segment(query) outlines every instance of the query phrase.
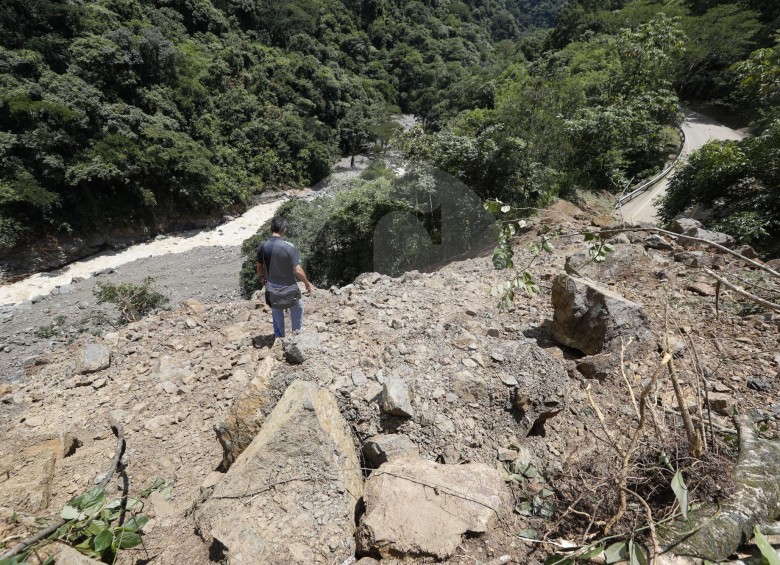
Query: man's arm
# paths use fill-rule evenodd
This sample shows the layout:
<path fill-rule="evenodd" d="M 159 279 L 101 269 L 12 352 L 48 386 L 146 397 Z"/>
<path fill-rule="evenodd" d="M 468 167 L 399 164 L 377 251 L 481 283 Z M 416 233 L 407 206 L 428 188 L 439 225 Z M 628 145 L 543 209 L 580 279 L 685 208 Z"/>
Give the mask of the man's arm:
<path fill-rule="evenodd" d="M 263 265 L 261 262 L 257 262 L 257 273 L 262 284 L 265 284 L 266 280 L 264 274 L 264 270 Z"/>
<path fill-rule="evenodd" d="M 300 265 L 295 265 L 295 274 L 298 280 L 304 283 L 307 292 L 310 293 L 312 290 L 312 286 L 308 279 L 304 270 Z"/>

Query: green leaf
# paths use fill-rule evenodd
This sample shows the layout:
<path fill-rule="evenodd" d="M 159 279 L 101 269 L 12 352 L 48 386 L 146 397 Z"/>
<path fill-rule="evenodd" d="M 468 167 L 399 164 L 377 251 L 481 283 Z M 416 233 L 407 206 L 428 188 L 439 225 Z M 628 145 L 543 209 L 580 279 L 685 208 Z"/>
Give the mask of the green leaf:
<path fill-rule="evenodd" d="M 139 531 L 147 524 L 149 520 L 148 516 L 144 515 L 137 515 L 129 519 L 122 527 L 123 529 L 128 531 L 135 532 Z"/>
<path fill-rule="evenodd" d="M 671 487 L 680 505 L 683 518 L 687 520 L 688 516 L 689 503 L 688 494 L 688 489 L 684 481 L 681 471 L 679 469 L 673 477 L 671 481 Z"/>
<path fill-rule="evenodd" d="M 529 464 L 525 464 L 517 467 L 518 472 L 522 474 L 525 477 L 530 479 L 535 478 L 539 476 L 537 469 L 533 465 Z"/>
<path fill-rule="evenodd" d="M 141 538 L 139 534 L 134 532 L 121 532 L 119 535 L 118 547 L 121 549 L 126 549 L 130 548 L 135 547 L 141 543 Z"/>
<path fill-rule="evenodd" d="M 73 506 L 66 504 L 63 508 L 60 515 L 63 520 L 78 520 L 81 514 L 79 510 Z"/>
<path fill-rule="evenodd" d="M 528 528 L 520 531 L 517 535 L 520 537 L 529 539 L 534 540 L 538 540 L 539 536 L 538 532 L 532 528 Z"/>
<path fill-rule="evenodd" d="M 532 515 L 532 510 L 533 510 L 531 502 L 527 500 L 522 500 L 516 505 L 515 510 L 518 514 L 529 516 Z"/>
<path fill-rule="evenodd" d="M 94 520 L 89 523 L 86 528 L 87 531 L 94 536 L 96 536 L 106 528 L 108 527 L 108 523 L 104 521 L 100 520 Z"/>
<path fill-rule="evenodd" d="M 616 542 L 605 549 L 605 562 L 609 564 L 615 563 L 628 559 L 628 553 L 626 542 Z"/>
<path fill-rule="evenodd" d="M 546 559 L 545 565 L 573 565 L 574 563 L 573 559 L 564 555 L 554 554 Z"/>
<path fill-rule="evenodd" d="M 105 504 L 104 508 L 109 509 L 113 509 L 118 508 L 120 507 L 122 502 L 121 499 L 117 498 L 112 500 Z"/>
<path fill-rule="evenodd" d="M 81 510 L 85 510 L 86 508 L 102 504 L 104 500 L 105 496 L 104 488 L 99 486 L 91 489 L 84 494 L 74 498 L 69 504 Z"/>
<path fill-rule="evenodd" d="M 143 508 L 143 502 L 137 498 L 129 497 L 127 499 L 126 508 L 128 511 L 139 510 Z"/>
<path fill-rule="evenodd" d="M 759 526 L 754 526 L 754 532 L 755 542 L 764 558 L 765 558 L 768 565 L 780 565 L 780 559 L 774 549 L 760 530 Z"/>
<path fill-rule="evenodd" d="M 525 478 L 523 475 L 517 474 L 511 474 L 509 477 L 510 480 L 513 480 L 517 482 L 522 484 L 525 483 Z"/>
<path fill-rule="evenodd" d="M 584 560 L 588 560 L 598 555 L 604 551 L 604 546 L 597 546 L 590 549 L 579 556 L 580 559 Z"/>
<path fill-rule="evenodd" d="M 631 565 L 647 565 L 647 561 L 644 553 L 641 547 L 632 539 L 629 542 L 629 560 Z"/>
<path fill-rule="evenodd" d="M 94 541 L 94 547 L 95 551 L 99 553 L 103 553 L 107 549 L 112 546 L 113 540 L 113 532 L 108 528 L 104 528 L 95 536 Z"/>
<path fill-rule="evenodd" d="M 549 241 L 545 240 L 542 246 L 543 250 L 551 254 L 554 253 L 555 249 L 554 247 Z"/>

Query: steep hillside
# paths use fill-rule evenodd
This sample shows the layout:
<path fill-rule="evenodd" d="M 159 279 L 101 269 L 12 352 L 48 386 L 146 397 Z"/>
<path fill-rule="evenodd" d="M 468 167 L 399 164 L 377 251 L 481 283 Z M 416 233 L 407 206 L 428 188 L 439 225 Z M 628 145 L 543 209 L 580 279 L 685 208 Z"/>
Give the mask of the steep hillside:
<path fill-rule="evenodd" d="M 615 250 L 603 264 L 577 265 L 586 244 L 576 237 L 559 241 L 555 254 L 541 256 L 530 270 L 540 285 L 539 295 L 519 298 L 510 312 L 500 313 L 485 290 L 506 278 L 486 257 L 453 263 L 431 274 L 412 272 L 395 279 L 370 273 L 341 289 L 318 290 L 306 299 L 306 328 L 303 336 L 285 349 L 270 337 L 270 312 L 256 301 L 202 304 L 194 300 L 98 338 L 86 338 L 28 361 L 23 380 L 0 387 L 0 477 L 0 538 L 21 533 L 30 516 L 55 516 L 67 500 L 90 487 L 109 462 L 116 443 L 108 424 L 110 417 L 123 425 L 127 444 L 123 474 L 109 485 L 109 495 L 120 494 L 126 477 L 131 495 L 139 493 L 160 477 L 166 482 L 146 500 L 145 547 L 121 552 L 119 562 L 200 563 L 222 560 L 224 549 L 202 526 L 201 502 L 219 485 L 238 452 L 250 442 L 293 381 L 311 382 L 333 394 L 342 418 L 348 423 L 354 450 L 378 434 L 403 434 L 405 452 L 446 466 L 480 462 L 503 473 L 515 502 L 505 501 L 488 533 L 466 536 L 447 562 L 470 564 L 508 555 L 518 563 L 541 563 L 554 546 L 521 541 L 517 535 L 579 540 L 586 529 L 601 537 L 605 522 L 617 512 L 620 489 L 614 483 L 619 463 L 608 442 L 625 445 L 638 422 L 627 385 L 638 394 L 661 362 L 655 338 L 669 335 L 686 406 L 707 439 L 704 456 L 691 460 L 671 380 L 664 372 L 652 401 L 663 439 L 646 429 L 628 487 L 645 496 L 657 513 L 674 512 L 674 498 L 669 485 L 673 472 L 656 464 L 660 449 L 684 475 L 693 503 L 729 496 L 728 472 L 735 453 L 729 415 L 735 409 L 760 419 L 764 437 L 777 438 L 778 315 L 759 312 L 730 291 L 722 291 L 719 315 L 694 259 L 754 281 L 761 273 L 725 255 L 695 254 L 673 242 L 666 251 L 642 234 L 616 235 Z M 624 376 L 619 369 L 619 348 L 606 358 L 607 370 L 598 378 L 580 353 L 551 339 L 551 292 L 569 254 L 569 267 L 586 271 L 613 292 L 644 306 L 643 350 L 627 349 Z M 321 469 L 311 468 L 298 443 L 276 444 L 274 465 L 297 461 L 294 474 L 275 479 L 263 515 L 273 523 L 286 524 L 282 517 L 291 513 L 304 519 L 314 538 L 333 527 L 313 510 L 332 508 L 340 497 Z M 545 224 L 573 232 L 589 226 L 589 214 L 561 202 L 514 241 L 517 265 L 532 260 L 526 245 L 538 240 L 538 229 Z M 345 536 L 305 548 L 316 562 L 346 562 L 356 547 L 348 527 Z M 644 509 L 631 503 L 613 533 L 629 532 L 645 523 Z M 286 498 L 295 481 L 306 480 L 312 493 L 289 505 Z M 45 443 L 64 434 L 77 438 L 67 450 Z M 400 389 L 397 406 L 386 404 L 389 384 Z M 378 462 L 362 457 L 363 475 L 369 475 Z M 260 491 L 241 501 L 248 505 Z M 273 535 L 299 535 L 293 530 Z M 600 407 L 602 423 L 592 406 Z"/>

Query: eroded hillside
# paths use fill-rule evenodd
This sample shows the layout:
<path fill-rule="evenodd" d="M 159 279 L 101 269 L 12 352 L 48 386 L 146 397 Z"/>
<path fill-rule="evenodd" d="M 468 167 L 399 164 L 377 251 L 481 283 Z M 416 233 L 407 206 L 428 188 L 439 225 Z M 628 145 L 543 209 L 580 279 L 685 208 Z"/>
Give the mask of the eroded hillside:
<path fill-rule="evenodd" d="M 731 412 L 749 413 L 759 420 L 764 437 L 777 436 L 777 393 L 779 316 L 760 312 L 728 290 L 721 290 L 719 313 L 715 309 L 712 284 L 702 273 L 700 264 L 759 283 L 760 272 L 728 255 L 684 250 L 671 239 L 666 246 L 640 232 L 614 236 L 614 250 L 604 263 L 576 264 L 586 246 L 581 236 L 559 239 L 555 253 L 540 256 L 530 269 L 540 288 L 538 296 L 518 297 L 512 310 L 501 314 L 485 290 L 507 278 L 507 272 L 495 271 L 488 256 L 454 263 L 432 273 L 409 273 L 397 279 L 370 273 L 341 289 L 319 289 L 306 299 L 306 327 L 302 338 L 273 343 L 269 310 L 257 301 L 202 304 L 194 299 L 99 338 L 86 338 L 31 360 L 21 383 L 0 387 L 0 540 L 25 534 L 33 516 L 56 516 L 67 500 L 91 487 L 110 462 L 116 442 L 108 421 L 122 424 L 127 442 L 121 473 L 109 485 L 109 495 L 138 494 L 161 477 L 166 483 L 147 498 L 144 511 L 152 518 L 144 528 L 144 545 L 119 553 L 119 563 L 206 563 L 226 558 L 240 563 L 206 511 L 210 496 L 236 481 L 237 468 L 248 463 L 249 456 L 235 458 L 263 427 L 280 399 L 296 380 L 312 383 L 333 396 L 340 415 L 321 416 L 315 392 L 316 421 L 301 417 L 290 425 L 310 425 L 313 438 L 343 416 L 350 441 L 335 442 L 343 457 L 317 459 L 305 441 L 275 441 L 263 469 L 280 469 L 262 492 L 233 493 L 232 512 L 250 508 L 257 496 L 264 497 L 263 518 L 269 524 L 289 524 L 290 531 L 275 531 L 275 539 L 299 539 L 303 527 L 311 543 L 288 544 L 299 553 L 269 553 L 260 560 L 343 563 L 360 551 L 384 557 L 383 562 L 441 560 L 452 563 L 484 563 L 508 554 L 517 563 L 542 562 L 555 547 L 518 539 L 518 533 L 580 543 L 595 540 L 618 509 L 619 491 L 614 480 L 620 465 L 610 443 L 625 447 L 639 420 L 627 388 L 638 397 L 662 361 L 658 343 L 667 334 L 685 404 L 706 444 L 703 456 L 691 460 L 672 382 L 665 372 L 652 392 L 654 420 L 662 440 L 649 431 L 637 447 L 638 470 L 628 486 L 648 499 L 660 518 L 676 513 L 669 483 L 673 472 L 652 469 L 660 448 L 684 472 L 692 503 L 726 497 L 732 487 L 728 476 L 736 450 Z M 400 454 L 404 466 L 417 459 L 486 473 L 496 471 L 500 479 L 484 531 L 467 524 L 455 547 L 431 544 L 445 535 L 431 528 L 429 539 L 367 540 L 359 503 L 356 520 L 336 535 L 330 511 L 344 496 L 344 461 L 359 460 L 361 482 Z M 626 342 L 624 373 L 620 371 L 620 347 L 589 357 L 553 341 L 551 291 L 569 256 L 568 266 L 617 295 L 641 305 L 646 323 L 635 350 Z M 560 202 L 515 240 L 515 265 L 524 265 L 534 257 L 527 249 L 543 223 L 561 228 L 565 234 L 591 228 L 591 214 Z M 388 510 L 416 520 L 446 485 L 434 484 L 410 506 Z M 626 513 L 614 526 L 613 533 L 627 532 L 644 524 L 644 509 L 630 500 Z M 383 503 L 381 490 L 402 487 L 368 478 L 365 488 L 369 512 Z M 328 475 L 329 464 L 341 469 L 339 481 Z M 482 493 L 465 479 L 462 493 Z"/>

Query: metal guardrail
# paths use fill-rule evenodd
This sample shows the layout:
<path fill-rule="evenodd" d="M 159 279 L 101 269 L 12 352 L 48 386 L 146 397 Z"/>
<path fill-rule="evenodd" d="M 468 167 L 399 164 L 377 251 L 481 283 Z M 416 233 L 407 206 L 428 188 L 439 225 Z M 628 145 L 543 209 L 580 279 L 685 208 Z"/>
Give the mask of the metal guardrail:
<path fill-rule="evenodd" d="M 673 162 L 656 176 L 648 180 L 643 182 L 636 188 L 629 193 L 619 197 L 615 207 L 618 208 L 624 204 L 632 200 L 665 177 L 674 169 L 680 158 L 685 147 L 686 137 L 682 128 L 679 128 L 682 143 Z"/>

